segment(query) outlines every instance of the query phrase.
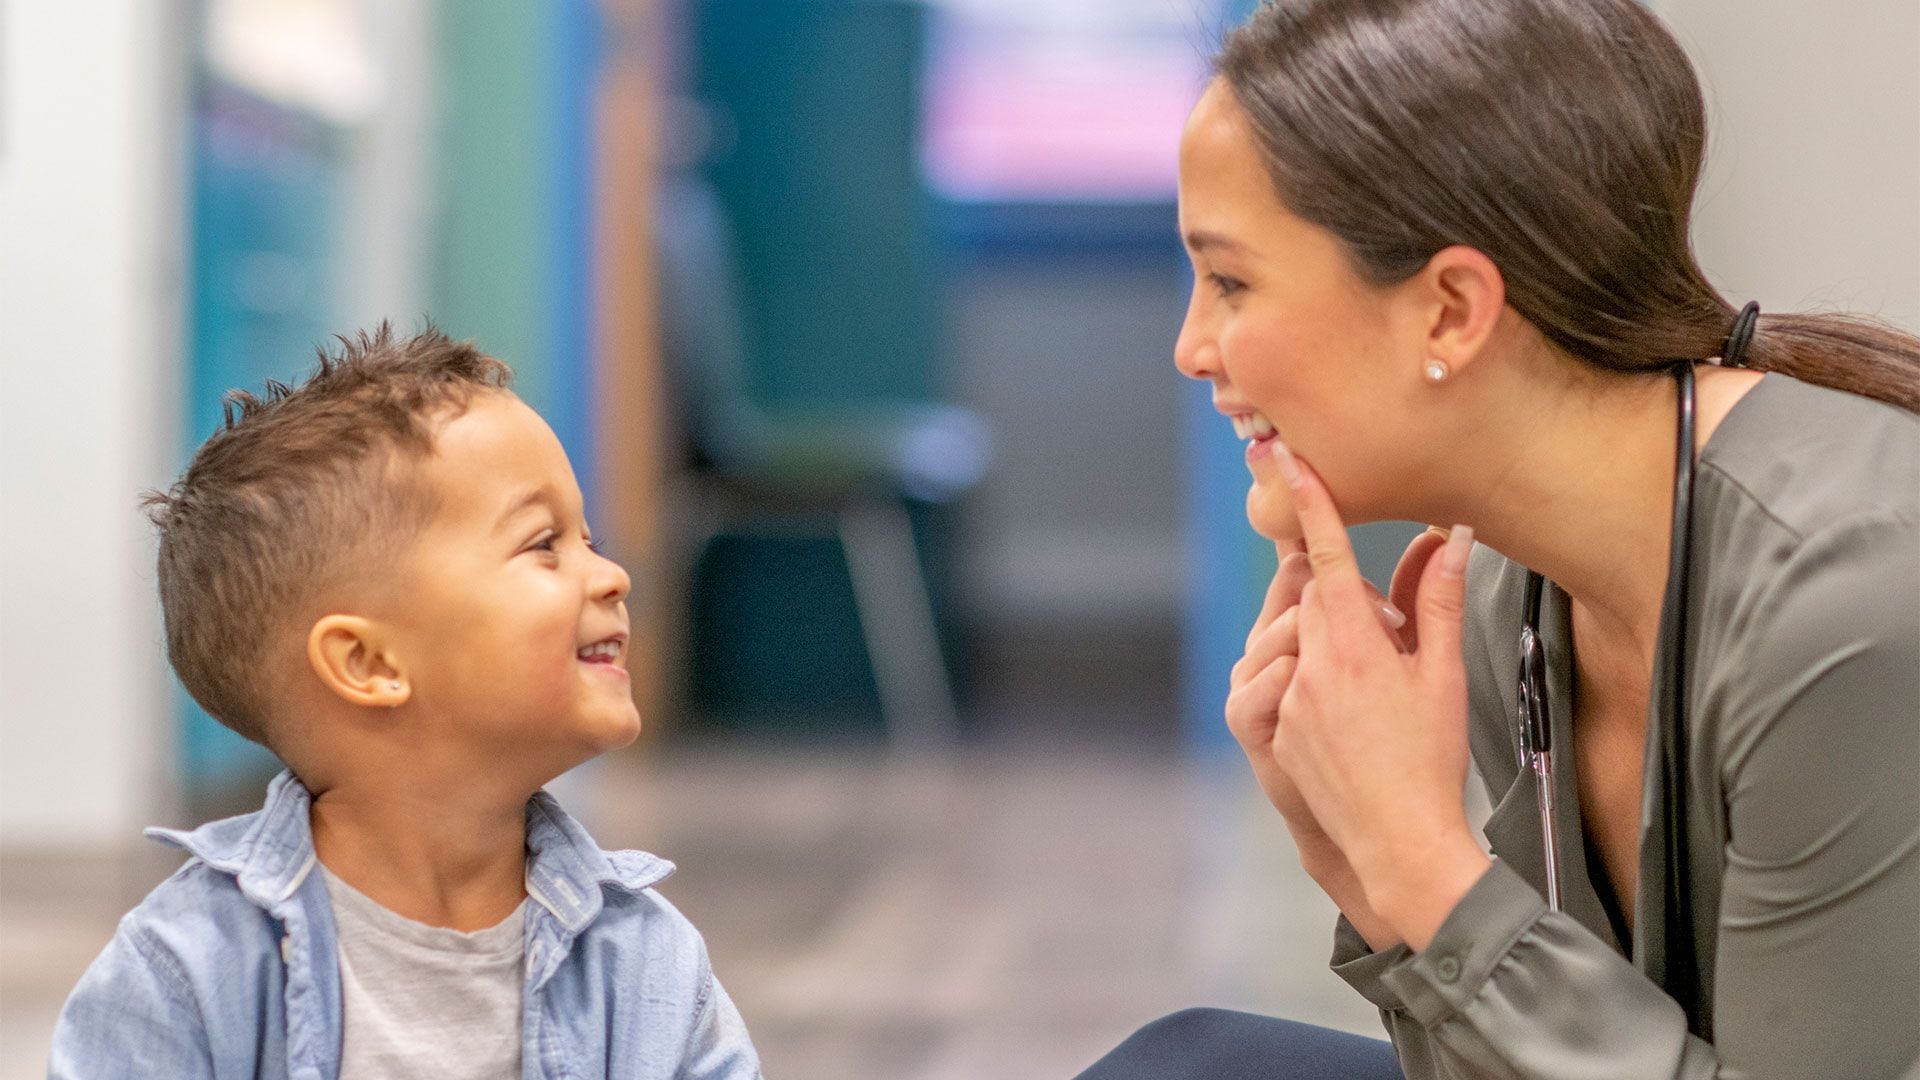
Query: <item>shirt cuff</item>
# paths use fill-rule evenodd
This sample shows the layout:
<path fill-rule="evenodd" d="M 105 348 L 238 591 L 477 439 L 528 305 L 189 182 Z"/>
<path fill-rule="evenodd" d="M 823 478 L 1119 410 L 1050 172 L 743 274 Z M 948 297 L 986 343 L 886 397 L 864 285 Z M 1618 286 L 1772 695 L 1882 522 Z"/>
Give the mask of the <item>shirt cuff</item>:
<path fill-rule="evenodd" d="M 1405 954 L 1379 974 L 1380 981 L 1403 1001 L 1406 1011 L 1430 1030 L 1466 1009 L 1513 946 L 1548 910 L 1538 891 L 1498 858 L 1455 906 L 1422 952 Z"/>
<path fill-rule="evenodd" d="M 1343 914 L 1337 920 L 1331 970 L 1377 1008 L 1387 1012 L 1402 1011 L 1406 1007 L 1398 992 L 1388 987 L 1382 980 L 1382 975 L 1390 968 L 1412 954 L 1404 944 L 1397 944 L 1381 952 L 1374 952 L 1361 934 Z"/>

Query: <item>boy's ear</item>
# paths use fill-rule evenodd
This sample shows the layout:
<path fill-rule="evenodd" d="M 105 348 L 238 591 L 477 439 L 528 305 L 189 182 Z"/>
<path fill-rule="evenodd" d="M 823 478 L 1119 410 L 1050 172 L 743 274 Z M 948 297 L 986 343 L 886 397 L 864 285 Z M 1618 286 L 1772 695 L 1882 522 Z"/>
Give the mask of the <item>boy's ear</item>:
<path fill-rule="evenodd" d="M 375 621 L 356 616 L 335 614 L 322 617 L 311 628 L 307 641 L 309 663 L 325 687 L 349 703 L 374 708 L 394 708 L 406 703 L 411 693 L 410 684 L 382 643 L 382 628 Z"/>

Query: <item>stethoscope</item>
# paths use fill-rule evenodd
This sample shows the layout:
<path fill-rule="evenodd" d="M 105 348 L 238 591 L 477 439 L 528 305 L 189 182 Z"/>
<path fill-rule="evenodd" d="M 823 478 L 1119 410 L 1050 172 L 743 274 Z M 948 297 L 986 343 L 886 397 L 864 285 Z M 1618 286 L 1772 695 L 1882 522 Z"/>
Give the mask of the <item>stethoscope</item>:
<path fill-rule="evenodd" d="M 1667 592 L 1662 611 L 1661 640 L 1668 643 L 1655 676 L 1668 675 L 1662 684 L 1672 687 L 1671 723 L 1661 727 L 1660 781 L 1666 789 L 1668 811 L 1663 838 L 1668 857 L 1684 859 L 1686 838 L 1678 807 L 1684 781 L 1685 699 L 1685 613 L 1689 588 L 1690 506 L 1694 474 L 1695 384 L 1693 362 L 1681 362 L 1672 370 L 1679 387 L 1674 499 Z M 1562 910 L 1559 851 L 1556 839 L 1556 787 L 1552 770 L 1552 729 L 1546 685 L 1547 658 L 1538 627 L 1546 579 L 1531 570 L 1526 579 L 1518 693 L 1517 749 L 1520 769 L 1533 773 L 1546 872 L 1546 899 L 1551 910 Z"/>

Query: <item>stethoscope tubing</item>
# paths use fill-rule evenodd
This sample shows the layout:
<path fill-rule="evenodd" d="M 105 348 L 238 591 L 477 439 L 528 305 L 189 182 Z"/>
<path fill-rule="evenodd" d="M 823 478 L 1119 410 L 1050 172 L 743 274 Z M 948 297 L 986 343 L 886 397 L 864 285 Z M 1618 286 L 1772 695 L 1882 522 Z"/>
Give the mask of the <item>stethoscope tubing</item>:
<path fill-rule="evenodd" d="M 1545 580 L 1538 572 L 1528 572 L 1521 640 L 1521 674 L 1518 695 L 1518 755 L 1521 767 L 1533 773 L 1542 838 L 1547 904 L 1553 911 L 1561 911 L 1561 871 L 1556 827 L 1557 815 L 1550 712 L 1545 689 L 1545 651 L 1538 630 Z M 1675 370 L 1678 392 L 1674 510 L 1670 575 L 1670 593 L 1666 614 L 1683 622 L 1689 587 L 1689 521 L 1694 468 L 1695 392 L 1692 363 L 1681 363 Z M 1676 770 L 1674 744 L 1684 735 L 1678 730 L 1662 741 L 1668 770 Z M 1677 726 L 1685 723 L 1684 683 L 1677 689 L 1673 723 Z M 1684 649 L 1684 631 L 1670 635 L 1670 647 Z M 1682 844 L 1685 837 L 1669 837 L 1669 844 Z M 1669 787 L 1679 779 L 1669 778 Z"/>

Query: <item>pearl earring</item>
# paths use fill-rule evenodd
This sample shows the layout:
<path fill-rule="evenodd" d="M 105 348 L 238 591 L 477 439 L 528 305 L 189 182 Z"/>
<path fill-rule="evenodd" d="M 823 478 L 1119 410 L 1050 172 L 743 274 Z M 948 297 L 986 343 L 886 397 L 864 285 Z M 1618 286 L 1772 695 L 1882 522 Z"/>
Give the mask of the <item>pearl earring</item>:
<path fill-rule="evenodd" d="M 1446 363 L 1437 359 L 1427 361 L 1424 373 L 1427 380 L 1432 383 L 1440 383 L 1447 379 L 1450 373 L 1450 369 Z"/>
<path fill-rule="evenodd" d="M 394 692 L 400 692 L 403 688 L 403 683 L 398 680 L 392 680 L 389 685 Z"/>

